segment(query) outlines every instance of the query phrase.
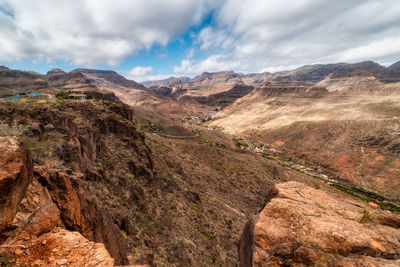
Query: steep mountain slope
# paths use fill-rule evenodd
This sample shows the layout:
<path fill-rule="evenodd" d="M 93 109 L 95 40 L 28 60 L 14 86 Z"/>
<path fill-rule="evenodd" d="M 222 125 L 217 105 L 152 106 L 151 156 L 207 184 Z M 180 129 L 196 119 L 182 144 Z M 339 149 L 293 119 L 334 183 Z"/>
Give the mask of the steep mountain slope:
<path fill-rule="evenodd" d="M 4 66 L 0 66 L 0 97 L 8 96 L 13 95 L 20 93 L 41 90 L 49 90 L 50 88 L 41 75 L 35 74 L 28 72 L 16 70 L 12 70 Z"/>
<path fill-rule="evenodd" d="M 231 104 L 238 99 L 250 93 L 254 88 L 253 86 L 247 86 L 242 83 L 238 83 L 233 85 L 231 89 L 218 93 L 213 94 L 206 96 L 195 96 L 197 97 L 192 96 L 184 95 L 179 98 L 182 100 L 186 99 L 190 100 L 194 100 L 202 104 L 219 107 L 219 108 L 223 108 Z"/>
<path fill-rule="evenodd" d="M 383 79 L 384 82 L 392 83 L 395 82 L 399 82 L 400 80 L 400 61 L 398 62 L 397 62 L 388 67 L 388 70 L 384 76 Z"/>
<path fill-rule="evenodd" d="M 377 78 L 373 76 L 368 72 L 359 71 L 355 71 L 355 72 L 337 76 L 330 74 L 321 81 L 317 83 L 317 86 L 326 87 L 330 91 L 340 91 L 350 89 L 355 89 L 359 88 L 366 89 L 370 88 L 373 89 L 380 87 L 383 85 Z"/>
<path fill-rule="evenodd" d="M 224 103 L 221 107 L 225 106 L 229 103 L 222 99 L 219 101 L 215 99 L 220 96 L 224 98 L 227 96 L 232 100 L 239 98 L 247 94 L 246 88 L 241 95 L 229 95 L 232 89 L 238 85 L 251 86 L 259 86 L 267 81 L 279 84 L 290 84 L 310 86 L 314 85 L 327 87 L 332 91 L 351 88 L 358 89 L 362 88 L 364 89 L 382 86 L 382 83 L 394 83 L 400 81 L 400 77 L 398 73 L 400 68 L 395 64 L 388 68 L 371 61 L 351 64 L 343 63 L 310 65 L 304 66 L 295 70 L 278 72 L 273 74 L 267 72 L 263 73 L 244 74 L 231 71 L 226 71 L 210 73 L 206 72 L 192 79 L 184 78 L 171 78 L 166 80 L 146 83 L 152 85 L 150 89 L 159 94 L 176 99 L 191 99 L 201 103 L 214 106 L 219 102 Z M 237 88 L 232 91 L 237 92 Z"/>
<path fill-rule="evenodd" d="M 388 70 L 385 67 L 371 61 L 367 61 L 359 63 L 351 64 L 344 63 L 330 64 L 325 64 L 309 65 L 301 67 L 295 70 L 282 72 L 276 74 L 272 77 L 271 81 L 279 83 L 292 83 L 308 85 L 312 85 L 318 83 L 326 77 L 331 74 L 335 76 L 340 76 L 356 71 L 365 71 L 370 73 L 374 76 L 378 78 L 383 78 Z"/>
<path fill-rule="evenodd" d="M 244 85 L 251 86 L 257 85 L 272 77 L 272 76 L 269 72 L 257 73 L 246 74 L 240 73 L 236 73 L 232 71 L 224 71 L 220 72 L 214 72 L 212 73 L 206 72 L 192 79 L 188 77 L 182 77 L 178 78 L 172 77 L 168 79 L 156 81 L 149 81 L 142 83 L 155 91 L 158 87 L 167 87 L 171 88 L 175 87 L 179 87 L 188 91 L 193 90 L 203 91 L 205 95 L 207 90 L 211 90 L 211 93 L 217 93 L 232 88 L 232 85 L 239 83 L 243 83 Z"/>
<path fill-rule="evenodd" d="M 247 94 L 252 91 L 253 85 L 261 83 L 271 76 L 269 73 L 247 74 L 236 73 L 232 71 L 210 73 L 206 72 L 192 79 L 170 79 L 163 83 L 157 83 L 157 85 L 149 88 L 158 94 L 172 98 L 182 100 L 192 100 L 199 103 L 211 106 L 216 106 L 222 108 L 232 103 L 237 99 Z"/>
<path fill-rule="evenodd" d="M 86 69 L 76 69 L 70 73 L 77 73 L 81 74 L 93 85 L 100 90 L 105 91 L 110 91 L 116 95 L 121 101 L 135 107 L 142 107 L 148 110 L 160 112 L 166 114 L 172 114 L 177 115 L 188 111 L 201 110 L 201 106 L 183 101 L 179 102 L 173 99 L 161 95 L 149 90 L 144 86 L 131 80 L 125 78 L 114 71 L 110 71 Z"/>
<path fill-rule="evenodd" d="M 14 133 L 30 147 L 34 165 L 33 182 L 49 194 L 59 210 L 61 223 L 69 230 L 78 231 L 89 240 L 103 242 L 111 255 L 120 264 L 126 262 L 126 254 L 130 255 L 132 263 L 159 265 L 235 265 L 237 261 L 237 245 L 240 233 L 248 217 L 258 212 L 266 202 L 265 195 L 274 180 L 296 180 L 314 185 L 318 182 L 305 175 L 282 167 L 271 161 L 258 155 L 238 149 L 231 138 L 215 131 L 193 126 L 186 128 L 174 120 L 142 110 L 134 110 L 121 103 L 95 102 L 77 102 L 67 100 L 60 102 L 0 105 L 1 135 Z M 0 236 L 6 239 L 15 232 L 2 232 Z M 182 138 L 164 137 L 164 133 L 168 135 L 178 135 Z"/>
<path fill-rule="evenodd" d="M 83 69 L 82 68 L 80 69 L 76 69 L 70 72 L 73 73 L 80 73 L 82 74 L 89 79 L 90 82 L 99 87 L 102 87 L 101 83 L 104 82 L 108 82 L 119 86 L 132 88 L 137 89 L 146 90 L 146 87 L 134 81 L 126 79 L 126 78 L 118 74 L 117 72 L 108 70 Z"/>
<path fill-rule="evenodd" d="M 358 186 L 376 190 L 394 199 L 398 199 L 400 188 L 399 180 L 392 178 L 399 176 L 399 153 L 398 148 L 400 141 L 397 127 L 400 123 L 400 86 L 383 85 L 368 76 L 364 77 L 351 76 L 346 78 L 330 78 L 324 82 L 336 90 L 331 92 L 322 87 L 313 87 L 269 84 L 255 90 L 251 93 L 238 100 L 217 114 L 217 119 L 210 125 L 222 127 L 229 132 L 250 136 L 253 141 L 261 141 L 274 151 L 320 166 L 324 166 L 326 173 Z"/>
<path fill-rule="evenodd" d="M 46 74 L 44 78 L 47 83 L 52 87 L 58 90 L 70 90 L 85 91 L 89 91 L 96 90 L 96 88 L 83 74 L 79 73 L 70 72 L 68 73 L 63 71 L 59 69 L 55 69 L 50 71 Z"/>
<path fill-rule="evenodd" d="M 290 233 L 283 227 L 302 218 L 325 216 L 328 203 L 350 201 L 334 188 L 368 194 L 367 201 L 379 200 L 379 204 L 395 211 L 400 209 L 379 195 L 365 190 L 378 191 L 392 200 L 400 200 L 399 170 L 400 124 L 400 96 L 398 83 L 382 84 L 367 73 L 333 74 L 323 81 L 327 87 L 269 83 L 265 81 L 255 89 L 239 81 L 230 88 L 232 82 L 242 78 L 228 72 L 215 75 L 216 84 L 205 75 L 197 84 L 209 86 L 226 85 L 228 89 L 205 88 L 201 96 L 185 98 L 178 87 L 165 93 L 178 95 L 175 100 L 144 89 L 114 72 L 85 70 L 66 73 L 56 70 L 45 76 L 58 88 L 88 85 L 115 92 L 131 107 L 115 99 L 111 101 L 92 100 L 86 101 L 48 99 L 45 103 L 34 100 L 27 102 L 11 101 L 0 104 L 0 137 L 0 146 L 5 152 L 0 157 L 0 209 L 7 209 L 7 218 L 0 218 L 0 260 L 10 256 L 22 263 L 58 264 L 92 262 L 87 264 L 111 266 L 114 258 L 116 264 L 149 264 L 153 266 L 237 266 L 240 235 L 247 221 L 259 212 L 275 195 L 275 182 L 297 181 L 326 192 L 335 192 L 334 200 L 323 203 L 308 195 L 304 185 L 296 185 L 292 197 L 301 201 L 292 206 L 280 206 L 273 209 L 279 215 L 276 234 L 284 233 L 283 239 L 292 243 L 281 245 L 281 238 L 262 248 L 283 264 L 293 259 L 302 262 L 314 255 L 313 250 L 320 251 L 334 257 L 343 257 L 340 247 L 334 252 L 307 245 L 304 240 L 286 239 L 293 233 L 304 234 L 306 223 L 289 225 Z M 332 227 L 338 227 L 335 236 L 343 245 L 343 236 L 356 240 L 372 233 L 362 222 L 362 210 L 377 203 L 357 204 L 357 215 L 349 228 L 341 228 L 348 212 L 354 212 L 353 207 L 327 219 L 329 223 L 307 225 L 330 225 L 314 235 L 304 235 L 309 244 L 321 237 L 332 238 Z M 393 231 L 384 230 L 386 239 L 397 238 L 398 221 L 387 214 L 383 223 L 381 215 L 390 213 L 376 211 L 380 221 L 370 228 L 395 227 Z M 208 127 L 205 116 L 211 108 L 197 103 L 203 101 L 207 104 L 226 107 L 210 125 L 222 128 Z M 377 243 L 366 242 L 360 247 L 349 245 L 354 253 L 376 253 Z M 24 152 L 17 156 L 4 147 L 4 142 Z M 397 253 L 383 254 L 389 260 Z M 3 162 L 13 165 L 5 170 Z M 221 129 L 241 136 L 222 133 Z M 303 208 L 308 203 L 312 203 L 310 209 Z M 256 75 L 250 79 L 262 79 Z M 385 264 L 387 259 L 378 259 Z M 398 249 L 397 240 L 393 248 Z"/>

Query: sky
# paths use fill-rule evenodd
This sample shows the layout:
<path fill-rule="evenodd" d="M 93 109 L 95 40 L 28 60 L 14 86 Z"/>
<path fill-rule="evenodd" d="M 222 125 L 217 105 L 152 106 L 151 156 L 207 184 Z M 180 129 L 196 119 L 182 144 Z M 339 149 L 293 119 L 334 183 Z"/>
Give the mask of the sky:
<path fill-rule="evenodd" d="M 308 64 L 346 62 L 350 63 L 371 60 L 387 66 L 400 60 L 400 0 L 394 0 L 225 0 L 34 0 L 0 0 L 0 64 L 14 69 L 31 70 L 43 73 L 55 68 L 60 68 L 67 72 L 79 67 L 115 70 L 126 77 L 138 81 L 162 79 L 172 76 L 194 76 L 206 72 L 230 70 L 247 73 L 293 69 Z"/>

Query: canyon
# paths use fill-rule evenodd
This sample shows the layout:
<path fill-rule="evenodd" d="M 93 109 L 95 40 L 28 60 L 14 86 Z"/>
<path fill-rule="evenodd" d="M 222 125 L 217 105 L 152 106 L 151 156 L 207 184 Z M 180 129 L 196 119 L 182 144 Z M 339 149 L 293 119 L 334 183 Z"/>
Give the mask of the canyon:
<path fill-rule="evenodd" d="M 168 266 L 398 266 L 400 257 L 400 101 L 400 62 L 387 67 L 369 61 L 352 64 L 343 63 L 310 65 L 289 71 L 245 74 L 228 71 L 202 74 L 193 78 L 185 77 L 140 83 L 127 79 L 114 71 L 79 69 L 68 72 L 57 69 L 42 74 L 0 67 L 0 149 L 5 152 L 0 155 L 0 263 L 15 267 L 24 264 L 31 266 L 133 266 L 137 265 Z"/>

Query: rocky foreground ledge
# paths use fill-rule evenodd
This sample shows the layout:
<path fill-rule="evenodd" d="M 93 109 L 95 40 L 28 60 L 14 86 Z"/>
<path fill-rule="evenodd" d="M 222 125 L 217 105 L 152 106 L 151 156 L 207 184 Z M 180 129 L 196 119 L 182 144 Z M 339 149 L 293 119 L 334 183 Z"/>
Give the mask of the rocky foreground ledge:
<path fill-rule="evenodd" d="M 295 182 L 286 182 L 288 183 L 277 184 L 270 200 L 261 212 L 246 224 L 240 243 L 240 266 L 400 266 L 400 216 L 370 206 L 366 203 L 349 198 L 343 195 L 330 193 L 312 188 L 303 184 Z"/>
<path fill-rule="evenodd" d="M 96 243 L 87 239 L 78 232 L 66 230 L 65 225 L 60 216 L 59 204 L 46 187 L 42 186 L 33 175 L 34 170 L 30 152 L 26 145 L 15 137 L 0 137 L 0 184 L 0 266 L 114 266 L 114 260 L 102 243 Z M 65 196 L 58 194 L 63 198 Z"/>

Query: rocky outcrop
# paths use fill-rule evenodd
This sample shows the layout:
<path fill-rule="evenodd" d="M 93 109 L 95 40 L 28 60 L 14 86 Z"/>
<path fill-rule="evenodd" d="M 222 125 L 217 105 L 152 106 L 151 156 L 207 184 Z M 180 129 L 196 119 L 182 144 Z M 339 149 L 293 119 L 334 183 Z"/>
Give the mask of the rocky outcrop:
<path fill-rule="evenodd" d="M 13 219 L 17 211 L 20 202 L 24 197 L 31 180 L 32 170 L 33 167 L 30 152 L 26 146 L 15 137 L 0 137 L 0 149 L 1 151 L 0 156 L 0 231 L 4 230 Z"/>
<path fill-rule="evenodd" d="M 278 184 L 270 195 L 271 199 L 260 213 L 247 223 L 243 232 L 240 243 L 240 266 L 382 266 L 398 266 L 400 262 L 400 216 L 371 207 L 366 203 L 348 198 L 342 195 L 330 193 L 312 188 L 298 182 L 289 182 Z"/>
<path fill-rule="evenodd" d="M 25 266 L 26 263 L 30 266 L 92 266 L 90 267 L 101 266 L 110 267 L 114 266 L 114 260 L 107 251 L 103 244 L 90 241 L 85 238 L 78 232 L 74 232 L 59 228 L 54 228 L 51 232 L 44 234 L 39 237 L 33 238 L 28 241 L 20 241 L 7 251 L 7 253 L 13 253 L 16 257 L 14 262 L 16 266 Z"/>
<path fill-rule="evenodd" d="M 85 182 L 71 172 L 69 174 L 43 166 L 35 166 L 33 172 L 33 164 L 30 152 L 25 145 L 15 137 L 0 137 L 0 148 L 3 152 L 0 156 L 0 218 L 1 222 L 0 235 L 0 262 L 6 266 L 22 265 L 37 266 L 97 266 L 114 266 L 114 260 L 110 254 L 115 258 L 118 264 L 126 263 L 126 244 L 112 218 L 95 195 L 89 194 L 90 189 Z M 57 226 L 67 227 L 67 229 L 57 228 Z M 75 230 L 80 232 L 72 232 L 68 230 Z"/>
<path fill-rule="evenodd" d="M 69 175 L 54 169 L 46 169 L 42 167 L 37 167 L 34 172 L 39 182 L 47 188 L 52 198 L 56 203 L 60 210 L 61 220 L 69 230 L 77 231 L 90 240 L 104 244 L 113 258 L 115 258 L 118 264 L 123 264 L 126 260 L 127 247 L 126 242 L 121 235 L 118 228 L 114 223 L 111 216 L 94 194 L 88 194 L 90 190 L 86 183 L 76 176 Z"/>
<path fill-rule="evenodd" d="M 13 243 L 17 240 L 28 240 L 30 239 L 51 231 L 60 221 L 60 212 L 57 206 L 51 198 L 47 189 L 40 184 L 36 179 L 33 179 L 31 184 L 29 186 L 26 194 L 24 198 L 21 202 L 17 213 L 8 228 L 16 230 L 10 232 L 6 243 Z"/>

